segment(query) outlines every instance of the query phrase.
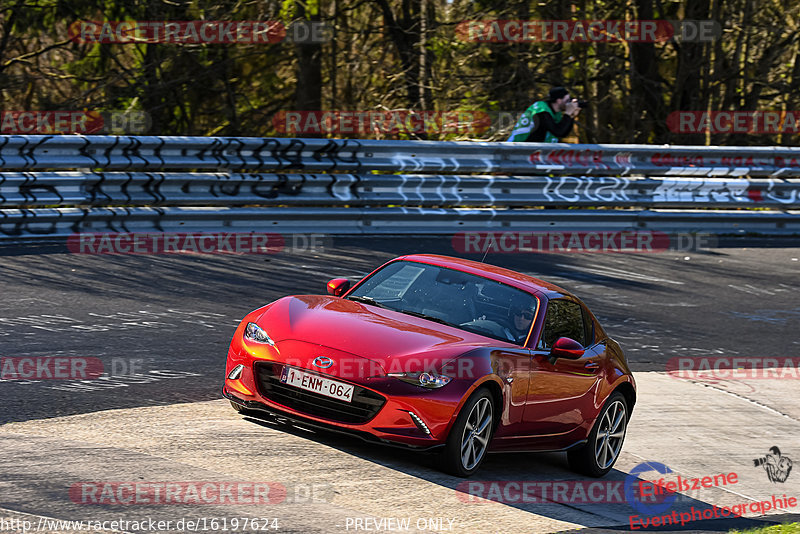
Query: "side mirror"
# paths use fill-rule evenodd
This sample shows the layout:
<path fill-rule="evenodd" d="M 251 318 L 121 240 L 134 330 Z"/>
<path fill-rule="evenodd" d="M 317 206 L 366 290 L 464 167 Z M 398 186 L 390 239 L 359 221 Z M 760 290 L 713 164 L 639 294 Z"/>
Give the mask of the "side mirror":
<path fill-rule="evenodd" d="M 558 358 L 577 359 L 583 356 L 584 352 L 585 352 L 581 344 L 571 338 L 565 337 L 560 337 L 554 344 L 551 350 L 551 358 Z"/>
<path fill-rule="evenodd" d="M 350 280 L 343 278 L 337 278 L 330 280 L 327 284 L 327 292 L 331 295 L 338 297 L 342 296 L 350 287 Z"/>

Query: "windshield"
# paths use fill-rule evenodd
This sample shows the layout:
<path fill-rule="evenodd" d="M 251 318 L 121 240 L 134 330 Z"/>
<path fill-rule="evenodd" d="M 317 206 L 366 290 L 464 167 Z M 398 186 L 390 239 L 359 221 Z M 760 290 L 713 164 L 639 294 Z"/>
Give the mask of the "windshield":
<path fill-rule="evenodd" d="M 435 321 L 506 342 L 524 344 L 536 312 L 538 301 L 533 295 L 505 284 L 467 273 L 446 268 L 409 261 L 397 261 L 386 266 L 362 282 L 347 298 Z"/>

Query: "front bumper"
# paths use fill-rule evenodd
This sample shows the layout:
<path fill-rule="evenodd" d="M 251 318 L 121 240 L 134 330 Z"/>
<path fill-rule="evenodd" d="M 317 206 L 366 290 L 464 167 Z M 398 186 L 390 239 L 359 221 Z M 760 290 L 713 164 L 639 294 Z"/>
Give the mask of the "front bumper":
<path fill-rule="evenodd" d="M 226 379 L 222 394 L 237 404 L 255 412 L 264 412 L 310 425 L 360 436 L 369 435 L 369 440 L 400 445 L 420 450 L 433 448 L 444 444 L 459 407 L 472 385 L 471 381 L 454 380 L 440 389 L 426 389 L 386 376 L 346 378 L 295 365 L 306 372 L 354 385 L 361 390 L 358 401 L 376 404 L 378 398 L 381 402 L 374 414 L 366 413 L 364 417 L 353 419 L 349 405 L 341 405 L 341 413 L 335 413 L 336 406 L 327 399 L 318 399 L 327 406 L 323 409 L 308 404 L 309 396 L 291 399 L 276 393 L 276 386 L 285 392 L 293 386 L 280 385 L 275 381 L 284 363 L 276 359 L 263 358 L 232 347 L 228 355 L 226 375 L 237 365 L 243 365 L 244 369 L 238 379 Z M 273 379 L 267 384 L 267 378 Z"/>
<path fill-rule="evenodd" d="M 290 423 L 298 426 L 338 433 L 359 438 L 367 442 L 402 448 L 407 450 L 424 451 L 430 451 L 442 448 L 444 443 L 429 444 L 417 446 L 394 440 L 383 439 L 370 432 L 323 422 L 278 409 L 261 402 L 253 400 L 243 400 L 222 387 L 222 395 L 247 411 L 247 415 L 263 420 L 280 424 Z"/>

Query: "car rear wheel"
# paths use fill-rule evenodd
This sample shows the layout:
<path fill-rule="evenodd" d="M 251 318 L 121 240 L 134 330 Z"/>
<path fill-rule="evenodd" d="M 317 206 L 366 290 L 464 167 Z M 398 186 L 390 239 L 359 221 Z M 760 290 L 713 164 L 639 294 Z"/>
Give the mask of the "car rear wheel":
<path fill-rule="evenodd" d="M 610 471 L 620 454 L 626 431 L 629 412 L 624 396 L 618 392 L 614 392 L 607 400 L 589 436 L 586 444 L 568 451 L 568 459 L 571 469 L 579 473 L 594 477 L 602 477 Z"/>
<path fill-rule="evenodd" d="M 442 455 L 443 467 L 444 471 L 455 476 L 467 477 L 473 474 L 478 469 L 484 458 L 489 447 L 494 429 L 494 408 L 490 392 L 484 388 L 480 388 L 467 401 L 458 415 L 449 435 Z"/>

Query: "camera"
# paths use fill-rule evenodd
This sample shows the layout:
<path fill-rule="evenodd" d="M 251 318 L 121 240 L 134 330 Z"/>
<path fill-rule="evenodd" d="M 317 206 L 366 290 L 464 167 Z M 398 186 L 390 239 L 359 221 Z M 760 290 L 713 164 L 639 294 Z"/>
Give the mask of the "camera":
<path fill-rule="evenodd" d="M 754 467 L 759 467 L 763 465 L 767 460 L 766 456 L 761 458 L 753 460 L 754 464 Z"/>
<path fill-rule="evenodd" d="M 589 102 L 586 100 L 579 99 L 577 103 L 579 108 L 584 109 L 589 107 Z"/>

